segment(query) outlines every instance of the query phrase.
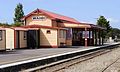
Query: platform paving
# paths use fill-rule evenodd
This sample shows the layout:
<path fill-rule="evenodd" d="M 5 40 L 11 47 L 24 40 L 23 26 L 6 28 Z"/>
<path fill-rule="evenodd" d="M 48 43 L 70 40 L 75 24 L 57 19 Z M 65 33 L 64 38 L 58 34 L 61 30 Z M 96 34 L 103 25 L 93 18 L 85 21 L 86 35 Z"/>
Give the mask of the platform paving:
<path fill-rule="evenodd" d="M 88 48 L 92 48 L 90 47 L 74 47 L 72 48 L 50 48 L 42 49 L 44 48 L 40 49 L 30 49 L 20 50 L 16 50 L 8 52 L 0 52 L 0 65 L 8 64 L 11 63 L 23 61 L 32 59 L 45 57 L 55 55 L 64 53 L 69 52 L 80 50 Z"/>

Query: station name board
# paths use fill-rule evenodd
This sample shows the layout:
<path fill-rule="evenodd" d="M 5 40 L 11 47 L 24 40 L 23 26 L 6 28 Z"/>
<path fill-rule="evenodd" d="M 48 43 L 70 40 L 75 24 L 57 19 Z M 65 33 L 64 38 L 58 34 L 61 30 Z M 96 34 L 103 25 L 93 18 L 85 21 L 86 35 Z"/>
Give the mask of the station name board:
<path fill-rule="evenodd" d="M 44 16 L 34 16 L 33 15 L 32 20 L 38 20 L 42 21 L 46 20 L 46 17 Z"/>

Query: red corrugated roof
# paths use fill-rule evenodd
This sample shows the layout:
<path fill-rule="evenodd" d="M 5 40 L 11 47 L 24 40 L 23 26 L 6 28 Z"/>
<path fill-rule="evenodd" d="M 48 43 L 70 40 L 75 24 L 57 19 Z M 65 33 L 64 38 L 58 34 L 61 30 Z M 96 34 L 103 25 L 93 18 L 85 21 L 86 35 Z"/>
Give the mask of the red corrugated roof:
<path fill-rule="evenodd" d="M 47 15 L 54 19 L 58 19 L 63 20 L 74 23 L 81 23 L 79 22 L 73 18 L 72 18 L 58 14 L 51 12 L 41 9 L 36 9 L 36 10 L 27 15 L 22 18 L 22 19 L 25 18 L 29 17 L 30 16 L 34 13 L 42 13 Z"/>

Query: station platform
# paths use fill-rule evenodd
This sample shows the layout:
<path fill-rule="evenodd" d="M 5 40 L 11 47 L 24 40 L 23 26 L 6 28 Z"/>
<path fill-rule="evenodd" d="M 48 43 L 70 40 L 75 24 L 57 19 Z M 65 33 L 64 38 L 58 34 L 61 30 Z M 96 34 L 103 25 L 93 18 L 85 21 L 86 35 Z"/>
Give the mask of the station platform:
<path fill-rule="evenodd" d="M 94 47 L 95 46 L 86 47 L 80 46 L 76 46 L 69 48 L 47 48 L 33 49 L 18 50 L 17 50 L 6 52 L 0 52 L 0 69 L 5 68 L 6 68 L 19 65 L 29 63 L 31 62 L 43 60 L 57 57 L 70 54 L 84 51 L 89 50 L 95 49 L 102 48 L 109 46 L 116 45 L 120 44 L 120 43 L 109 43 L 107 44 L 106 44 L 102 46 L 98 46 Z"/>
<path fill-rule="evenodd" d="M 0 53 L 0 66 L 3 65 L 12 63 L 24 61 L 33 59 L 42 58 L 46 58 L 51 56 L 51 57 L 55 55 L 58 55 L 71 52 L 77 51 L 80 50 L 78 51 L 82 50 L 94 48 L 95 47 L 83 47 L 73 46 L 75 47 L 67 48 L 46 48 L 36 49 L 32 49 L 18 50 L 8 52 L 4 52 Z"/>

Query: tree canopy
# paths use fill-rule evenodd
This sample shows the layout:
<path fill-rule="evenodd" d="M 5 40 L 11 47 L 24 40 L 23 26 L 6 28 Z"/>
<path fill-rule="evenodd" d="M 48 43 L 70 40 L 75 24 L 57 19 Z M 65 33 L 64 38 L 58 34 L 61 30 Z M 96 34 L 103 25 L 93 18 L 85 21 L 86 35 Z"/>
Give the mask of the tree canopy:
<path fill-rule="evenodd" d="M 14 16 L 15 16 L 14 21 L 15 24 L 19 24 L 22 23 L 21 19 L 24 15 L 23 6 L 20 2 L 18 5 L 17 3 L 17 7 L 16 5 Z"/>
<path fill-rule="evenodd" d="M 112 32 L 112 37 L 115 38 L 115 36 L 118 36 L 116 37 L 120 39 L 120 29 L 116 28 L 112 28 L 111 34 Z"/>
<path fill-rule="evenodd" d="M 111 35 L 111 33 L 110 33 L 112 28 L 111 28 L 109 20 L 108 22 L 107 20 L 104 16 L 100 16 L 97 21 L 97 25 L 101 26 L 102 27 L 106 28 L 107 29 L 103 31 L 102 37 L 104 37 L 104 38 L 109 35 Z"/>
<path fill-rule="evenodd" d="M 0 26 L 3 27 L 11 27 L 11 25 L 7 23 L 0 23 Z"/>

